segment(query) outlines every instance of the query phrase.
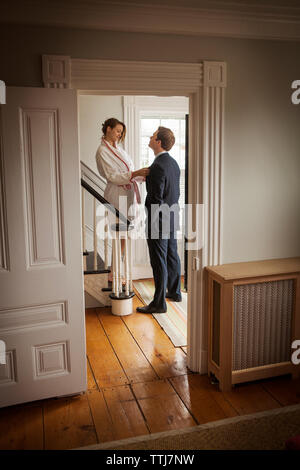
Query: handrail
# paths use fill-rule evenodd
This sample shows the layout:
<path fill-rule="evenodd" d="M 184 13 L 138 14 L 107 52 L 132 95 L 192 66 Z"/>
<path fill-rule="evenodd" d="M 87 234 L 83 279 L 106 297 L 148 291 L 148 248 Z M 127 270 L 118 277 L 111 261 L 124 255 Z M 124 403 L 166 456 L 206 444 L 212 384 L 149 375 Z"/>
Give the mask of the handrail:
<path fill-rule="evenodd" d="M 81 166 L 81 172 L 83 175 L 83 176 L 88 178 L 92 180 L 94 184 L 96 184 L 98 187 L 98 181 L 105 186 L 106 186 L 106 180 L 99 174 L 98 174 L 93 170 L 85 163 L 81 160 L 80 162 Z M 90 175 L 92 175 L 93 179 L 92 179 Z"/>
<path fill-rule="evenodd" d="M 120 211 L 116 208 L 110 203 L 93 188 L 82 178 L 81 179 L 81 186 L 83 187 L 94 197 L 101 203 L 106 205 L 109 210 L 114 213 L 115 213 L 119 220 L 126 224 L 128 227 L 132 226 L 132 222 L 119 212 Z"/>

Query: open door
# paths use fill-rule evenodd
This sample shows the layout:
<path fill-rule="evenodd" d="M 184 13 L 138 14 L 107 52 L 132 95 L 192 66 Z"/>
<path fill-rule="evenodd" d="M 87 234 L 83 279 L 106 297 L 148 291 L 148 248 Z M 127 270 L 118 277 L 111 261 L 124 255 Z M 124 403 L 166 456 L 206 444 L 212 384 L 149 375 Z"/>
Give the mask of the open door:
<path fill-rule="evenodd" d="M 86 390 L 86 360 L 84 304 L 80 211 L 80 187 L 77 118 L 77 96 L 75 90 L 34 88 L 12 88 L 7 89 L 6 104 L 1 106 L 0 137 L 1 179 L 0 195 L 1 223 L 0 240 L 1 244 L 0 289 L 0 339 L 5 346 L 5 363 L 0 365 L 0 407 L 52 397 L 75 394 Z"/>

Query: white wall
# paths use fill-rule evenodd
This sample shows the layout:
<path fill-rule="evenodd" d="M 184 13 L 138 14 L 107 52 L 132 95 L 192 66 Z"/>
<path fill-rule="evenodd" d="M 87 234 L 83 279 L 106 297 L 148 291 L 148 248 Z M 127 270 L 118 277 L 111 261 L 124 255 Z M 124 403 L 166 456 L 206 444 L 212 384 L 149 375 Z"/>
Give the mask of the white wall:
<path fill-rule="evenodd" d="M 95 158 L 96 152 L 101 140 L 102 134 L 102 125 L 106 119 L 113 117 L 123 121 L 123 96 L 117 96 L 85 95 L 79 95 L 78 103 L 79 113 L 79 128 L 80 150 L 80 159 L 93 170 L 98 174 Z"/>
<path fill-rule="evenodd" d="M 123 96 L 84 95 L 79 95 L 78 100 L 79 126 L 79 137 L 80 159 L 82 161 L 98 175 L 98 171 L 95 158 L 96 152 L 101 140 L 102 134 L 102 125 L 106 119 L 113 117 L 123 121 Z M 94 206 L 93 197 L 85 190 L 85 224 L 92 229 L 93 227 L 93 208 Z M 87 229 L 86 236 L 87 251 L 93 251 L 93 235 L 91 231 Z"/>
<path fill-rule="evenodd" d="M 229 68 L 229 77 L 226 100 L 226 112 L 224 170 L 224 202 L 223 263 L 300 256 L 300 105 L 296 106 L 291 103 L 291 84 L 293 80 L 300 77 L 300 60 L 295 62 L 289 52 L 289 45 L 277 44 L 273 49 L 271 43 L 265 43 L 263 48 L 255 47 L 255 41 L 252 48 L 248 48 L 248 55 L 240 47 L 236 51 L 235 63 Z M 279 52 L 285 50 L 285 57 Z"/>

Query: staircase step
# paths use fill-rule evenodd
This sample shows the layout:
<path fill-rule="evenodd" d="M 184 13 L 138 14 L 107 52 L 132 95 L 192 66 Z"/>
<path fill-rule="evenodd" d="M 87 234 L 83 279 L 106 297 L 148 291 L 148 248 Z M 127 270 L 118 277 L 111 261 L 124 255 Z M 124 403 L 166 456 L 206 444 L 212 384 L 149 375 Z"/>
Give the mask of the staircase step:
<path fill-rule="evenodd" d="M 94 251 L 90 251 L 92 252 L 87 252 L 87 254 L 84 253 L 85 259 L 85 269 L 84 274 L 92 273 L 93 274 L 110 272 L 110 270 L 105 269 L 105 264 L 103 260 L 100 256 L 98 252 L 97 255 L 97 269 L 95 269 L 94 264 Z"/>
<path fill-rule="evenodd" d="M 105 274 L 110 273 L 110 269 L 104 270 L 106 269 L 101 269 L 97 270 L 85 271 L 84 272 L 85 275 L 94 274 Z"/>
<path fill-rule="evenodd" d="M 89 274 L 84 276 L 84 287 L 85 291 L 91 296 L 98 300 L 102 305 L 107 306 L 111 306 L 111 300 L 109 297 L 110 292 L 103 292 L 102 289 L 108 286 L 108 273 L 97 273 L 95 274 Z"/>

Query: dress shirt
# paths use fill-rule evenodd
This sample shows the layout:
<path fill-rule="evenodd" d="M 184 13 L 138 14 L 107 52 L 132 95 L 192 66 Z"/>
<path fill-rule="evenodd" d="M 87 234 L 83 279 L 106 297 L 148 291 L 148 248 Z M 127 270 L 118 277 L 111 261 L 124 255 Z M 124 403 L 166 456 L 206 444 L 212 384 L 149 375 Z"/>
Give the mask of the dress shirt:
<path fill-rule="evenodd" d="M 162 154 L 167 152 L 168 151 L 164 150 L 163 151 L 159 153 L 156 155 L 155 154 L 155 159 Z"/>

